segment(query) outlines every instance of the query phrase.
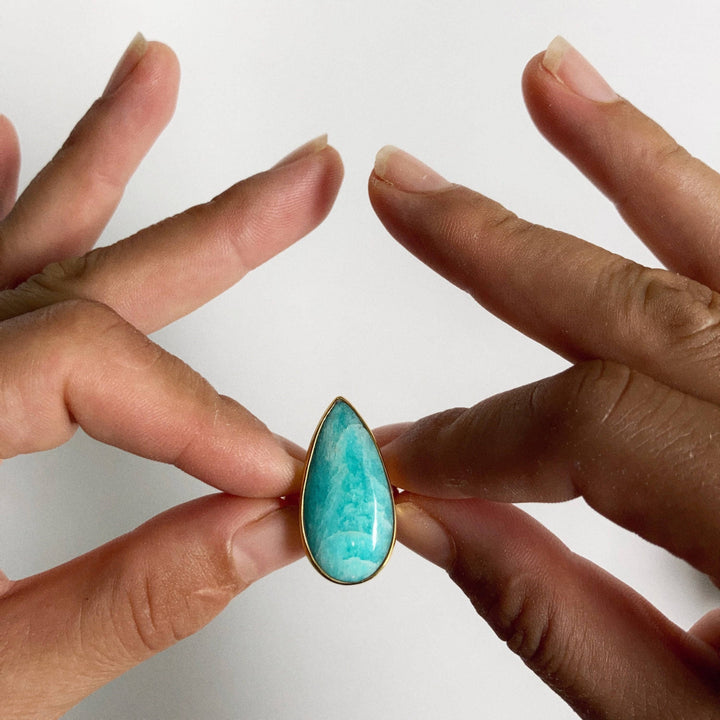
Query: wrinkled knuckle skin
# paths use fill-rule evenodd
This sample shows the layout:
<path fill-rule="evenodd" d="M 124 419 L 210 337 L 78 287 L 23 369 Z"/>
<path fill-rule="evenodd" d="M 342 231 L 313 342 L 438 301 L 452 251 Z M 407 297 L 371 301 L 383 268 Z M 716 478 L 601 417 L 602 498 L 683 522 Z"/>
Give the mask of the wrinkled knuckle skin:
<path fill-rule="evenodd" d="M 72 380 L 82 381 L 86 367 L 96 368 L 102 362 L 107 367 L 129 368 L 135 370 L 147 369 L 154 365 L 163 354 L 161 348 L 126 321 L 111 308 L 103 303 L 82 299 L 73 299 L 54 304 L 39 311 L 47 322 L 46 329 L 50 336 L 45 346 L 55 349 L 44 354 L 47 362 L 52 362 L 59 373 Z M 62 366 L 66 368 L 64 372 L 59 371 Z"/>
<path fill-rule="evenodd" d="M 561 452 L 584 445 L 591 438 L 606 424 L 625 408 L 620 405 L 633 383 L 640 375 L 622 364 L 604 360 L 595 360 L 576 364 L 566 371 L 538 385 L 533 393 L 531 400 L 532 409 L 540 422 L 549 429 L 547 440 L 555 451 Z"/>
<path fill-rule="evenodd" d="M 556 598 L 540 585 L 537 577 L 531 572 L 519 573 L 504 584 L 491 600 L 469 597 L 476 609 L 488 622 L 498 637 L 534 671 L 543 678 L 551 679 L 561 675 L 569 660 L 569 648 L 556 631 L 557 619 L 560 615 Z"/>
<path fill-rule="evenodd" d="M 618 151 L 612 160 L 612 168 L 606 182 L 611 183 L 611 193 L 614 202 L 621 210 L 636 203 L 639 187 L 650 186 L 657 181 L 658 175 L 671 175 L 679 168 L 684 169 L 691 156 L 685 148 L 680 145 L 659 126 L 652 122 L 645 127 L 644 141 L 633 143 L 622 142 L 622 152 Z M 638 110 L 625 102 L 624 110 L 634 116 Z M 633 117 L 628 121 L 633 122 L 637 119 Z"/>
<path fill-rule="evenodd" d="M 128 625 L 130 631 L 129 638 L 125 638 L 125 644 L 136 645 L 141 657 L 145 654 L 153 655 L 165 649 L 190 634 L 191 630 L 184 630 L 182 619 L 173 618 L 178 609 L 156 579 L 146 574 L 141 580 L 127 590 L 127 605 L 130 621 Z M 119 628 L 118 635 L 122 638 L 124 633 Z"/>
<path fill-rule="evenodd" d="M 93 355 L 86 349 L 92 347 L 97 352 L 109 345 L 121 350 L 124 341 L 134 334 L 130 326 L 111 307 L 99 302 L 82 299 L 72 299 L 53 304 L 41 310 L 52 338 L 51 342 L 65 349 L 67 361 L 74 364 L 78 359 L 89 358 Z M 79 348 L 86 348 L 85 353 L 81 352 Z"/>
<path fill-rule="evenodd" d="M 625 324 L 631 334 L 628 339 L 635 342 L 636 350 L 649 358 L 657 357 L 659 352 L 667 353 L 668 349 L 693 352 L 705 357 L 718 355 L 718 328 L 720 324 L 720 295 L 700 283 L 681 275 L 664 270 L 646 268 L 629 263 L 618 276 L 619 292 L 626 295 L 626 315 L 630 321 Z M 637 343 L 638 331 L 643 338 L 643 343 Z"/>
<path fill-rule="evenodd" d="M 62 324 L 67 331 L 80 333 L 89 331 L 93 332 L 105 328 L 112 327 L 123 321 L 109 306 L 99 302 L 80 298 L 72 298 L 53 304 L 48 310 L 49 316 L 53 317 L 58 324 Z"/>
<path fill-rule="evenodd" d="M 628 438 L 635 437 L 647 427 L 672 427 L 673 416 L 682 400 L 683 395 L 645 375 L 613 361 L 595 360 L 581 363 L 541 384 L 533 395 L 532 410 L 541 426 L 545 428 L 545 451 L 549 457 L 559 458 L 560 472 L 565 474 L 575 494 L 583 495 L 591 504 L 608 502 L 612 503 L 614 484 L 594 481 L 606 475 L 611 456 L 616 465 L 620 460 L 622 448 L 629 448 Z M 605 455 L 606 448 L 613 456 Z"/>
<path fill-rule="evenodd" d="M 92 269 L 97 255 L 94 251 L 90 254 L 51 263 L 40 272 L 32 276 L 13 289 L 3 293 L 0 303 L 0 319 L 5 319 L 33 311 L 52 304 L 76 299 L 80 296 L 77 291 L 84 279 Z"/>
<path fill-rule="evenodd" d="M 112 582 L 113 589 L 109 609 L 115 635 L 124 653 L 134 662 L 139 662 L 171 646 L 196 632 L 223 610 L 229 602 L 241 589 L 232 569 L 230 559 L 217 555 L 212 558 L 201 552 L 201 557 L 192 558 L 188 567 L 181 568 L 168 557 L 164 570 L 142 556 L 125 563 Z"/>
<path fill-rule="evenodd" d="M 478 196 L 470 191 L 465 191 L 471 194 L 459 208 L 450 204 L 452 197 L 444 201 L 449 206 L 446 212 L 440 213 L 441 235 L 456 242 L 460 240 L 469 247 L 482 246 L 490 240 L 515 237 L 527 234 L 531 235 L 535 226 L 519 217 L 503 206 L 482 196 Z"/>
<path fill-rule="evenodd" d="M 124 323 L 111 309 L 98 303 L 82 300 L 73 300 L 52 305 L 2 324 L 0 328 L 0 340 L 7 351 L 0 376 L 1 385 L 0 456 L 7 458 L 17 454 L 49 449 L 63 443 L 71 437 L 76 428 L 75 420 L 69 412 L 66 400 L 67 382 L 76 377 L 85 378 L 84 366 L 89 362 L 97 362 L 98 354 L 95 343 L 112 329 Z"/>
<path fill-rule="evenodd" d="M 162 349 L 124 319 L 110 307 L 100 302 L 82 299 L 73 299 L 50 306 L 47 311 L 51 316 L 55 316 L 56 330 L 69 349 L 72 360 L 83 360 L 94 355 L 95 361 L 102 357 L 104 352 L 108 352 L 108 361 L 116 365 L 137 370 L 150 368 L 164 355 Z M 76 349 L 80 346 L 93 349 L 93 354 L 88 351 L 78 354 Z"/>

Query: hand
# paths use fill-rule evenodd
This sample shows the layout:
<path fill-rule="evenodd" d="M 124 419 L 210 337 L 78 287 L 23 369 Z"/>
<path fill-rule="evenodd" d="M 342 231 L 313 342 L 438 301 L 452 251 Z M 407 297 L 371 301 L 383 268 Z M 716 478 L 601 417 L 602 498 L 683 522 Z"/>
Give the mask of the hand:
<path fill-rule="evenodd" d="M 142 456 L 171 463 L 229 494 L 211 495 L 170 510 L 131 533 L 61 567 L 14 583 L 0 573 L 0 691 L 3 718 L 54 718 L 113 677 L 200 628 L 252 581 L 294 560 L 301 553 L 295 510 L 278 498 L 296 487 L 297 464 L 281 441 L 239 404 L 219 394 L 191 369 L 147 339 L 146 334 L 195 309 L 314 228 L 330 210 L 343 175 L 339 156 L 321 138 L 308 144 L 272 169 L 235 185 L 215 199 L 106 248 L 87 253 L 109 219 L 132 172 L 173 113 L 179 76 L 176 59 L 168 47 L 138 37 L 122 58 L 105 91 L 74 130 L 64 147 L 15 203 L 19 158 L 16 135 L 7 119 L 0 120 L 0 270 L 0 410 L 0 458 L 47 449 L 67 441 L 79 425 L 91 436 Z"/>
<path fill-rule="evenodd" d="M 369 186 L 371 200 L 384 225 L 403 245 L 498 316 L 575 363 L 560 375 L 496 396 L 469 409 L 452 410 L 379 434 L 393 483 L 409 490 L 399 498 L 399 539 L 446 570 L 503 640 L 584 718 L 716 718 L 720 712 L 720 610 L 710 613 L 686 633 L 633 591 L 569 549 L 531 517 L 508 503 L 519 501 L 563 501 L 579 495 L 604 516 L 678 555 L 720 584 L 720 448 L 720 300 L 720 177 L 677 145 L 662 129 L 617 95 L 575 50 L 559 39 L 528 64 L 524 77 L 525 99 L 538 128 L 613 200 L 628 223 L 671 271 L 645 268 L 571 236 L 527 223 L 485 197 L 448 182 L 406 154 L 389 148 L 380 152 Z"/>

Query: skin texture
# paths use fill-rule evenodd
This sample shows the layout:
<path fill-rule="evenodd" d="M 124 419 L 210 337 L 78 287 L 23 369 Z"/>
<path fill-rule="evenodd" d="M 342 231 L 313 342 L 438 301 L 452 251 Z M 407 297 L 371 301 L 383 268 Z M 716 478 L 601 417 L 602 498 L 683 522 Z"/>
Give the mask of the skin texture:
<path fill-rule="evenodd" d="M 445 569 L 502 639 L 584 718 L 714 718 L 720 713 L 720 610 L 709 614 L 688 632 L 677 627 L 628 587 L 571 551 L 512 501 L 561 501 L 581 495 L 598 511 L 720 580 L 716 435 L 720 430 L 718 362 L 718 177 L 601 81 L 591 68 L 568 65 L 576 53 L 555 45 L 550 70 L 539 54 L 526 68 L 523 84 L 527 105 L 540 130 L 600 188 L 670 271 L 643 268 L 574 237 L 527 223 L 487 198 L 450 183 L 391 151 L 382 152 L 370 181 L 370 200 L 389 231 L 413 253 L 519 330 L 551 347 L 574 364 L 565 373 L 484 401 L 378 432 L 391 478 L 404 492 L 398 499 L 399 539 Z M 329 212 L 342 178 L 342 162 L 320 137 L 269 170 L 239 183 L 212 200 L 106 248 L 90 251 L 138 163 L 172 115 L 178 86 L 178 63 L 168 47 L 136 38 L 96 102 L 55 157 L 16 201 L 20 146 L 10 121 L 0 119 L 0 458 L 58 446 L 80 426 L 91 436 L 140 455 L 174 464 L 222 491 L 167 511 L 134 531 L 73 561 L 30 578 L 11 580 L 0 573 L 0 691 L 4 718 L 55 718 L 112 678 L 202 627 L 250 583 L 300 556 L 296 508 L 277 498 L 297 491 L 298 454 L 235 401 L 220 395 L 190 368 L 151 342 L 146 334 L 191 311 L 314 228 Z"/>
<path fill-rule="evenodd" d="M 720 289 L 720 176 L 685 151 L 655 123 L 614 93 L 575 50 L 555 41 L 547 68 L 544 53 L 530 60 L 522 81 L 527 106 L 540 131 L 602 191 L 669 270 L 644 268 L 575 237 L 526 222 L 488 198 L 446 180 L 407 156 L 387 148 L 381 151 L 369 183 L 370 200 L 386 228 L 408 250 L 504 320 L 572 361 L 570 369 L 558 375 L 499 395 L 470 408 L 458 408 L 378 432 L 392 482 L 407 491 L 398 497 L 399 539 L 448 572 L 503 641 L 584 718 L 720 718 L 720 610 L 710 613 L 688 632 L 674 625 L 638 594 L 570 550 L 531 517 L 509 503 L 519 501 L 557 502 L 581 496 L 599 513 L 676 554 L 720 583 L 720 493 L 717 437 L 720 432 L 720 307 L 716 290 Z"/>
<path fill-rule="evenodd" d="M 146 334 L 188 313 L 241 279 L 243 275 L 311 231 L 329 213 L 344 173 L 338 154 L 318 137 L 268 171 L 236 184 L 214 199 L 104 249 L 90 250 L 121 198 L 125 184 L 173 113 L 179 80 L 178 62 L 169 47 L 134 39 L 103 93 L 76 127 L 63 147 L 16 201 L 19 155 L 18 137 L 7 118 L 0 119 L 0 459 L 54 447 L 68 440 L 79 426 L 99 440 L 140 455 L 173 464 L 222 491 L 167 511 L 134 531 L 64 565 L 32 577 L 11 581 L 0 572 L 0 693 L 3 718 L 55 718 L 112 678 L 202 627 L 250 583 L 301 556 L 297 509 L 279 498 L 296 490 L 300 467 L 291 448 L 235 401 L 218 394 L 201 376 L 149 340 Z"/>

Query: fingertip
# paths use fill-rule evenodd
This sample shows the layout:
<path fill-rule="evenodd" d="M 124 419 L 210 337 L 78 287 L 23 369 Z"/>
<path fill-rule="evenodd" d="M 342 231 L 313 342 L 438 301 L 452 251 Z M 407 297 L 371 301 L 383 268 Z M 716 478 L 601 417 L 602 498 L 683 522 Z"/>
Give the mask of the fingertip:
<path fill-rule="evenodd" d="M 576 135 L 592 135 L 592 129 L 609 117 L 606 113 L 622 103 L 622 99 L 612 88 L 598 71 L 580 52 L 561 36 L 556 36 L 546 50 L 533 56 L 524 69 L 521 86 L 526 106 L 533 121 L 544 136 L 566 154 L 572 154 Z"/>
<path fill-rule="evenodd" d="M 276 211 L 268 214 L 268 220 L 273 219 L 272 233 L 278 242 L 272 242 L 267 233 L 254 239 L 260 241 L 253 244 L 252 257 L 248 257 L 247 268 L 252 269 L 298 240 L 314 229 L 327 217 L 337 197 L 344 175 L 344 168 L 340 153 L 330 145 L 325 145 L 320 149 L 313 152 L 311 140 L 309 152 L 290 162 L 282 161 L 267 171 L 239 184 L 264 185 L 265 198 L 264 203 L 267 208 L 274 204 Z"/>
<path fill-rule="evenodd" d="M 577 49 L 561 36 L 556 36 L 550 43 L 545 51 L 533 57 L 526 67 L 523 77 L 523 85 L 527 81 L 531 88 L 533 81 L 541 83 L 545 81 L 549 83 L 548 88 L 554 87 L 564 93 L 570 93 L 584 100 L 599 104 L 616 103 L 620 98 L 600 73 Z"/>
<path fill-rule="evenodd" d="M 0 219 L 4 218 L 13 207 L 17 193 L 20 167 L 20 148 L 18 135 L 12 122 L 4 115 L 0 114 Z"/>
<path fill-rule="evenodd" d="M 176 53 L 170 46 L 160 41 L 154 40 L 148 40 L 147 43 L 146 57 L 153 57 L 153 61 L 163 65 L 166 71 L 175 75 L 179 76 L 180 72 L 180 64 Z"/>
<path fill-rule="evenodd" d="M 383 451 L 385 447 L 409 430 L 415 423 L 411 422 L 400 422 L 383 426 L 373 430 L 373 434 L 378 445 Z"/>
<path fill-rule="evenodd" d="M 401 493 L 397 500 L 396 509 L 398 528 L 398 540 L 412 550 L 427 560 L 451 573 L 456 560 L 457 552 L 454 539 L 448 528 L 436 517 L 424 508 L 408 493 Z"/>
<path fill-rule="evenodd" d="M 179 61 L 174 51 L 166 44 L 156 41 L 148 41 L 146 51 L 133 74 L 137 74 L 139 84 L 152 94 L 158 106 L 164 109 L 163 116 L 166 123 L 175 111 L 181 74 Z"/>
<path fill-rule="evenodd" d="M 19 142 L 16 130 L 11 120 L 4 114 L 0 113 L 0 142 L 9 145 L 11 144 L 19 148 Z M 3 152 L 5 152 L 5 148 L 3 148 Z"/>
<path fill-rule="evenodd" d="M 344 164 L 340 154 L 332 145 L 328 145 L 317 154 L 325 165 L 325 170 L 322 187 L 323 191 L 320 197 L 322 201 L 321 210 L 321 220 L 325 218 L 329 213 L 333 206 L 338 194 L 344 178 Z"/>
<path fill-rule="evenodd" d="M 344 164 L 341 156 L 338 150 L 331 145 L 327 145 L 321 152 L 324 154 L 330 167 L 332 170 L 332 177 L 338 187 L 338 189 L 344 177 Z"/>
<path fill-rule="evenodd" d="M 164 124 L 169 120 L 175 107 L 180 79 L 180 68 L 177 56 L 169 46 L 157 41 L 148 41 L 141 33 L 137 33 L 118 62 L 102 94 L 102 99 L 118 103 L 142 104 L 145 111 L 150 111 L 150 115 L 145 116 L 146 121 L 150 118 L 160 118 Z"/>
<path fill-rule="evenodd" d="M 567 122 L 573 117 L 573 108 L 564 109 L 568 101 L 572 102 L 574 98 L 572 93 L 563 93 L 563 87 L 544 64 L 546 51 L 535 54 L 525 67 L 522 77 L 521 85 L 524 101 L 531 118 L 541 133 L 552 142 L 555 135 L 558 131 L 559 120 Z"/>
<path fill-rule="evenodd" d="M 524 69 L 521 80 L 521 87 L 526 103 L 533 100 L 537 97 L 541 97 L 546 95 L 548 90 L 547 85 L 553 82 L 552 76 L 543 64 L 543 59 L 545 55 L 545 51 L 536 54 L 529 60 Z"/>
<path fill-rule="evenodd" d="M 236 531 L 231 541 L 232 559 L 241 590 L 272 572 L 293 562 L 303 555 L 302 541 L 300 536 L 298 512 L 297 506 L 284 504 L 284 505 L 240 528 Z"/>

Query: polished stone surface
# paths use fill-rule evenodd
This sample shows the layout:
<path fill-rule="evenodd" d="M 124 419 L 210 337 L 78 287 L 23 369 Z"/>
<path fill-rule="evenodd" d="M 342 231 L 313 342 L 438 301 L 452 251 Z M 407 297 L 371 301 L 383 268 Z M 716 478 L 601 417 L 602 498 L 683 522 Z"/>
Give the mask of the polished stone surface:
<path fill-rule="evenodd" d="M 351 584 L 365 581 L 374 575 L 384 563 L 392 548 L 395 522 L 392 492 L 383 465 L 372 436 L 351 406 L 339 397 L 331 407 L 317 433 L 306 475 L 302 503 L 302 517 L 304 536 L 311 559 L 325 575 L 336 582 Z"/>

